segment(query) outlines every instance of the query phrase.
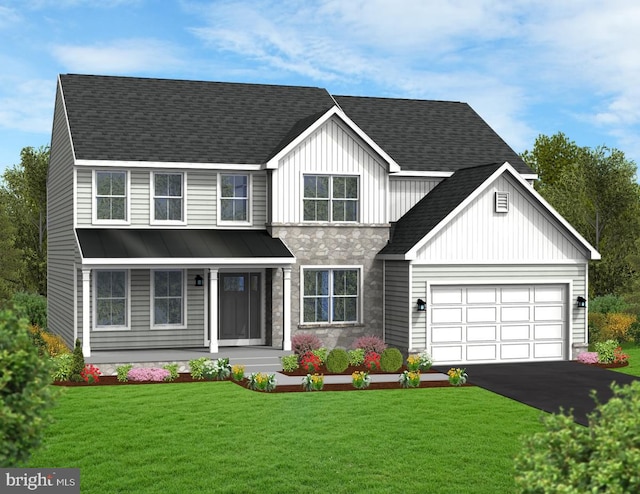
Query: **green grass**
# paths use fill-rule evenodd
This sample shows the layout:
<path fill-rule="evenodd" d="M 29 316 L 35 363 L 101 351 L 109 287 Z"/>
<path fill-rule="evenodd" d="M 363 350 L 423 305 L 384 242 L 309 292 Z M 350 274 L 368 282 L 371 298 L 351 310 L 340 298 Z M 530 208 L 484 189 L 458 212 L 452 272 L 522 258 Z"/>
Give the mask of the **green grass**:
<path fill-rule="evenodd" d="M 636 376 L 640 376 L 640 347 L 632 343 L 622 343 L 623 352 L 629 355 L 629 366 L 619 368 L 611 369 L 619 372 Z"/>
<path fill-rule="evenodd" d="M 187 384 L 65 388 L 54 411 L 55 421 L 48 431 L 44 446 L 33 454 L 29 467 L 80 467 L 82 494 L 97 493 L 270 493 L 329 493 L 386 492 L 493 493 L 513 492 L 513 456 L 520 450 L 520 437 L 541 430 L 540 411 L 475 387 L 339 392 L 269 394 L 251 392 L 227 381 Z"/>

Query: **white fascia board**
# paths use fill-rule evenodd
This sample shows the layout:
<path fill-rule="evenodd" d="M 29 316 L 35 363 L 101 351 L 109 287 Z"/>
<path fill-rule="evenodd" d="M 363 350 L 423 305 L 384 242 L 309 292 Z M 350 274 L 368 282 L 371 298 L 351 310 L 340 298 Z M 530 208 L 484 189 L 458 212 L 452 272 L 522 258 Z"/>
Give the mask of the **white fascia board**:
<path fill-rule="evenodd" d="M 401 170 L 400 166 L 389 155 L 337 106 L 333 106 L 325 114 L 320 117 L 312 124 L 274 156 L 266 163 L 266 169 L 276 169 L 280 159 L 284 157 L 333 116 L 340 118 L 346 125 L 388 163 L 389 167 L 389 172 L 397 172 Z"/>
<path fill-rule="evenodd" d="M 390 176 L 391 178 L 402 177 L 412 177 L 435 178 L 447 178 L 453 175 L 455 172 L 445 171 L 428 171 L 406 170 L 401 170 L 397 172 L 393 172 Z"/>
<path fill-rule="evenodd" d="M 375 258 L 376 258 L 376 260 L 399 261 L 404 261 L 409 260 L 406 254 L 377 254 Z"/>
<path fill-rule="evenodd" d="M 76 162 L 76 158 L 75 147 L 73 144 L 73 140 L 70 128 L 70 126 L 64 93 L 63 89 L 60 75 L 58 75 L 58 86 L 60 90 L 61 99 L 63 106 L 63 110 L 69 141 L 71 147 L 74 163 Z M 74 210 L 75 208 L 75 202 L 74 204 Z"/>
<path fill-rule="evenodd" d="M 561 215 L 524 179 L 510 163 L 505 162 L 472 193 L 464 200 L 424 237 L 406 253 L 406 259 L 411 260 L 415 260 L 420 249 L 436 235 L 454 218 L 462 211 L 486 189 L 491 184 L 501 175 L 505 172 L 509 172 L 523 187 L 527 191 L 559 222 L 568 230 L 589 253 L 589 260 L 599 260 L 601 256 Z"/>
<path fill-rule="evenodd" d="M 200 163 L 178 162 L 133 161 L 97 160 L 75 159 L 75 165 L 79 167 L 120 168 L 166 169 L 174 169 L 221 170 L 248 171 L 257 171 L 263 168 L 261 164 L 238 164 L 216 163 Z"/>
<path fill-rule="evenodd" d="M 199 267 L 217 266 L 232 267 L 239 266 L 263 267 L 286 266 L 292 265 L 297 260 L 293 257 L 289 258 L 102 258 L 82 259 L 82 266 L 86 268 L 102 268 L 106 266 L 113 268 L 139 268 L 168 267 L 180 268 Z"/>

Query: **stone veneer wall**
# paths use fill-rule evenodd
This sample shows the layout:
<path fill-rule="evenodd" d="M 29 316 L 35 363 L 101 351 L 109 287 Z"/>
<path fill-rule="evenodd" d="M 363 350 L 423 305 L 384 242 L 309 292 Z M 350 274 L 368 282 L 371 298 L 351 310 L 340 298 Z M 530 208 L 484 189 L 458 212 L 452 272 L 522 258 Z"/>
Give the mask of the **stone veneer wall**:
<path fill-rule="evenodd" d="M 365 334 L 371 334 L 382 337 L 383 333 L 383 262 L 375 259 L 376 254 L 387 244 L 389 236 L 389 227 L 385 225 L 335 226 L 294 225 L 290 226 L 271 226 L 271 236 L 280 238 L 295 255 L 298 262 L 292 267 L 291 280 L 291 330 L 292 336 L 301 331 L 316 334 L 328 348 L 341 347 L 348 348 L 354 339 Z M 355 265 L 362 266 L 362 284 L 363 298 L 361 324 L 343 324 L 319 325 L 301 324 L 300 303 L 301 267 L 309 265 Z M 271 325 L 273 346 L 280 347 L 282 340 L 282 293 L 283 275 L 281 269 L 273 269 L 272 274 Z"/>

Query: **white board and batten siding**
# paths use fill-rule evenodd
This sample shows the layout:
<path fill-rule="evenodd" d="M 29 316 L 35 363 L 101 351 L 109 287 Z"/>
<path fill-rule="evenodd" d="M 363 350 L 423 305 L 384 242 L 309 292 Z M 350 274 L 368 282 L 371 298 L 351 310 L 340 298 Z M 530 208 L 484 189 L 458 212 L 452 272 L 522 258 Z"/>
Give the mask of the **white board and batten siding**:
<path fill-rule="evenodd" d="M 196 275 L 205 276 L 204 270 L 190 269 L 186 271 L 185 285 L 187 290 L 186 301 L 186 309 L 187 327 L 174 329 L 151 329 L 151 309 L 150 270 L 134 269 L 129 271 L 130 281 L 130 298 L 129 302 L 130 325 L 129 329 L 112 330 L 100 329 L 94 329 L 92 320 L 90 334 L 92 350 L 131 349 L 198 347 L 202 346 L 204 340 L 205 322 L 205 289 L 201 287 L 196 287 L 193 281 Z M 82 272 L 78 270 L 77 282 L 78 302 L 78 335 L 82 340 Z M 93 307 L 91 303 L 91 316 L 93 319 Z"/>
<path fill-rule="evenodd" d="M 437 178 L 407 177 L 390 177 L 389 184 L 390 191 L 389 198 L 389 222 L 397 221 L 408 211 L 431 191 L 443 179 Z"/>
<path fill-rule="evenodd" d="M 353 175 L 359 177 L 359 197 L 360 215 L 359 222 L 363 224 L 374 224 L 387 223 L 387 166 L 377 154 L 338 119 L 334 117 L 320 127 L 280 160 L 278 168 L 273 170 L 271 182 L 273 188 L 272 199 L 272 222 L 283 224 L 295 224 L 303 222 L 302 212 L 303 196 L 303 174 L 312 174 Z"/>
<path fill-rule="evenodd" d="M 427 301 L 427 312 L 413 312 L 412 329 L 412 342 L 414 350 L 426 348 L 433 354 L 434 360 L 444 363 L 457 363 L 534 360 L 538 359 L 559 360 L 571 358 L 571 346 L 573 342 L 581 343 L 586 341 L 586 312 L 575 303 L 578 296 L 584 296 L 587 271 L 586 263 L 544 264 L 520 265 L 516 264 L 456 265 L 412 265 L 412 297 Z"/>
<path fill-rule="evenodd" d="M 186 177 L 186 197 L 187 227 L 200 228 L 217 228 L 217 188 L 219 170 L 188 170 L 184 172 Z M 130 223 L 127 227 L 136 228 L 148 227 L 151 223 L 151 196 L 152 192 L 150 184 L 150 170 L 129 169 Z M 80 167 L 76 171 L 76 210 L 77 226 L 83 228 L 95 226 L 104 227 L 104 224 L 94 224 L 92 219 L 93 197 L 93 169 Z M 266 222 L 267 181 L 265 172 L 251 172 L 251 184 L 250 197 L 252 226 L 264 229 Z"/>

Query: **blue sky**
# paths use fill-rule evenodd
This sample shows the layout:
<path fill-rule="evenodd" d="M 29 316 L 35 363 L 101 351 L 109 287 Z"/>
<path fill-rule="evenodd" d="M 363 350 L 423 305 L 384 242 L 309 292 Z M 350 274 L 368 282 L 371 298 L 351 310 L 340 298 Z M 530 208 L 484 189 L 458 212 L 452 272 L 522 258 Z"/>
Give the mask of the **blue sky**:
<path fill-rule="evenodd" d="M 253 1 L 149 0 L 0 0 L 0 171 L 17 162 L 23 146 L 38 147 L 49 143 L 57 74 L 78 73 L 315 86 L 327 88 L 332 94 L 466 101 L 518 152 L 531 149 L 537 136 L 562 131 L 580 146 L 607 146 L 623 150 L 628 158 L 640 164 L 640 2 L 633 0 L 259 0 Z"/>

